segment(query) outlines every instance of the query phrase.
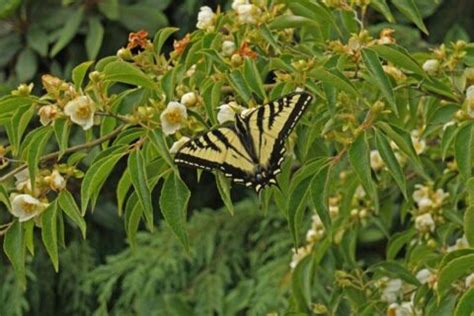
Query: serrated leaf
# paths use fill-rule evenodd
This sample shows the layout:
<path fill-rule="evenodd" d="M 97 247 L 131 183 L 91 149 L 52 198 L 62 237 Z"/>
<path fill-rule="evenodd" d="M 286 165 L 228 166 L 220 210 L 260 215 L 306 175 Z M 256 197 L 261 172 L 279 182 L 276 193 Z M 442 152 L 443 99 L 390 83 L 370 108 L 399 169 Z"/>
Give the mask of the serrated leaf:
<path fill-rule="evenodd" d="M 429 35 L 429 33 L 423 21 L 422 17 L 414 0 L 392 0 L 393 5 L 422 31 L 427 35 Z"/>
<path fill-rule="evenodd" d="M 302 225 L 302 222 L 307 204 L 307 197 L 309 193 L 309 188 L 311 181 L 311 177 L 306 177 L 296 185 L 291 186 L 294 188 L 290 191 L 289 199 L 287 200 L 287 204 L 286 211 L 291 235 L 294 243 L 296 249 L 299 243 L 298 241 L 299 231 Z"/>
<path fill-rule="evenodd" d="M 62 49 L 66 47 L 76 34 L 81 24 L 83 18 L 84 12 L 83 7 L 78 8 L 80 9 L 75 10 L 67 21 L 62 30 L 60 34 L 59 38 L 51 50 L 50 57 L 55 57 Z"/>
<path fill-rule="evenodd" d="M 362 49 L 362 57 L 363 61 L 369 72 L 375 80 L 374 81 L 391 107 L 393 112 L 398 116 L 398 110 L 393 92 L 393 88 L 390 81 L 386 75 L 379 60 L 377 53 L 369 49 Z"/>
<path fill-rule="evenodd" d="M 82 182 L 81 191 L 81 203 L 82 215 L 84 215 L 90 200 L 93 194 L 98 194 L 106 179 L 110 174 L 112 170 L 116 164 L 125 154 L 125 152 L 121 153 L 116 153 L 114 154 L 95 161 L 89 168 L 85 174 Z"/>
<path fill-rule="evenodd" d="M 378 211 L 378 200 L 377 189 L 372 178 L 371 173 L 369 155 L 370 150 L 368 146 L 365 133 L 363 133 L 354 141 L 349 149 L 349 159 L 354 170 L 362 185 L 369 196 L 370 196 L 374 203 L 376 211 Z"/>
<path fill-rule="evenodd" d="M 12 264 L 18 281 L 23 289 L 27 288 L 26 287 L 25 256 L 25 245 L 22 224 L 15 220 L 6 233 L 4 237 L 3 248 L 6 255 Z"/>
<path fill-rule="evenodd" d="M 445 293 L 452 288 L 452 284 L 458 279 L 462 276 L 474 272 L 474 266 L 473 264 L 474 260 L 474 254 L 469 254 L 456 258 L 447 263 L 438 273 L 438 285 L 437 290 L 440 297 L 443 297 Z"/>
<path fill-rule="evenodd" d="M 125 169 L 117 185 L 116 190 L 117 202 L 118 212 L 119 216 L 122 216 L 124 202 L 127 194 L 130 189 L 131 185 L 131 180 L 129 172 L 129 169 Z"/>
<path fill-rule="evenodd" d="M 401 167 L 390 145 L 388 140 L 385 135 L 375 130 L 375 136 L 377 148 L 382 158 L 390 173 L 399 187 L 406 200 L 408 200 L 408 196 L 406 184 L 405 176 Z"/>
<path fill-rule="evenodd" d="M 329 178 L 330 172 L 329 167 L 325 167 L 315 174 L 311 182 L 310 187 L 312 200 L 317 213 L 319 216 L 325 228 L 329 229 L 331 225 L 331 219 L 329 215 L 328 204 L 328 198 L 327 194 Z"/>
<path fill-rule="evenodd" d="M 185 225 L 186 225 L 187 209 L 190 196 L 190 192 L 185 183 L 181 180 L 177 174 L 173 172 L 167 177 L 165 179 L 161 192 L 160 200 L 159 202 L 162 213 L 166 221 L 181 242 L 186 251 L 189 251 L 189 243 Z"/>
<path fill-rule="evenodd" d="M 87 226 L 85 221 L 81 214 L 81 212 L 74 199 L 74 198 L 70 192 L 66 190 L 64 190 L 59 193 L 58 202 L 60 207 L 70 220 L 78 226 L 81 231 L 82 235 L 85 240 L 86 237 L 86 232 Z"/>
<path fill-rule="evenodd" d="M 151 232 L 153 229 L 153 208 L 151 200 L 151 192 L 148 186 L 147 181 L 147 177 L 145 165 L 145 161 L 142 154 L 140 150 L 133 150 L 129 155 L 128 161 L 128 165 L 129 171 L 131 181 L 139 200 L 140 206 L 143 210 L 147 223 L 148 228 Z"/>
<path fill-rule="evenodd" d="M 38 165 L 40 157 L 44 150 L 44 148 L 49 140 L 51 135 L 53 131 L 50 127 L 44 127 L 44 128 L 36 130 L 38 132 L 31 139 L 30 145 L 28 147 L 27 159 L 29 174 L 31 185 L 32 190 L 34 193 L 36 183 L 35 185 L 36 174 L 38 169 Z"/>
<path fill-rule="evenodd" d="M 456 136 L 454 145 L 455 155 L 456 162 L 460 173 L 462 177 L 466 180 L 470 178 L 471 174 L 472 167 L 471 163 L 472 155 L 472 123 L 468 123 L 460 128 Z"/>
<path fill-rule="evenodd" d="M 179 28 L 173 27 L 165 27 L 157 31 L 154 37 L 153 42 L 154 50 L 155 54 L 160 54 L 163 46 L 166 41 L 171 35 L 179 30 Z"/>
<path fill-rule="evenodd" d="M 245 58 L 244 65 L 244 70 L 243 74 L 247 84 L 250 88 L 262 101 L 266 100 L 266 94 L 262 79 L 255 63 L 251 58 Z"/>
<path fill-rule="evenodd" d="M 154 131 L 150 131 L 147 135 L 148 139 L 152 142 L 151 143 L 155 148 L 158 152 L 158 153 L 165 161 L 171 168 L 177 172 L 177 168 L 172 158 L 165 140 L 163 133 L 159 130 L 155 129 Z"/>
<path fill-rule="evenodd" d="M 130 63 L 122 61 L 112 61 L 105 66 L 103 70 L 104 76 L 105 74 L 104 81 L 107 82 L 119 82 L 142 87 L 155 90 L 159 90 L 156 84 L 149 76 L 144 73 L 137 67 Z"/>
<path fill-rule="evenodd" d="M 57 218 L 57 213 L 58 209 L 57 205 L 57 201 L 52 201 L 49 205 L 43 212 L 41 216 L 41 221 L 42 227 L 41 232 L 43 243 L 50 258 L 56 272 L 58 272 L 59 266 L 58 249 L 58 245 Z"/>
<path fill-rule="evenodd" d="M 252 97 L 251 91 L 246 82 L 242 74 L 239 70 L 234 70 L 229 74 L 227 76 L 228 80 L 233 89 L 238 93 L 245 103 L 248 103 Z"/>
<path fill-rule="evenodd" d="M 89 19 L 88 30 L 86 37 L 85 44 L 88 59 L 93 60 L 96 58 L 100 50 L 102 44 L 104 33 L 104 29 L 99 19 L 93 17 Z"/>

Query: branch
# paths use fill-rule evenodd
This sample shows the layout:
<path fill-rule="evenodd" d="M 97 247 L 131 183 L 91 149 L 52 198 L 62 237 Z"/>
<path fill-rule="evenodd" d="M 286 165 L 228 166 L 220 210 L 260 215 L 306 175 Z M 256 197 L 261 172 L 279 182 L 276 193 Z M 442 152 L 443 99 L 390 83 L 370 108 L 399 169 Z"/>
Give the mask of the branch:
<path fill-rule="evenodd" d="M 90 148 L 100 144 L 116 136 L 123 130 L 126 125 L 125 124 L 120 126 L 114 130 L 112 132 L 90 142 L 68 148 L 64 152 L 58 151 L 48 154 L 40 158 L 39 163 L 49 160 L 58 158 L 62 154 L 66 154 Z M 12 170 L 0 178 L 0 183 L 4 182 L 16 174 L 24 169 L 29 165 L 23 164 Z"/>

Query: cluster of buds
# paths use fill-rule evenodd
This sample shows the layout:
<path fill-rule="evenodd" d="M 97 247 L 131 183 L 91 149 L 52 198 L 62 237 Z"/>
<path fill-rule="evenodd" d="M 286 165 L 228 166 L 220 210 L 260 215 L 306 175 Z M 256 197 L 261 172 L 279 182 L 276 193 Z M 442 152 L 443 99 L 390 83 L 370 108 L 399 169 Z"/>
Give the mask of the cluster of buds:
<path fill-rule="evenodd" d="M 361 225 L 366 225 L 369 217 L 374 211 L 371 200 L 366 198 L 366 192 L 360 184 L 356 190 L 352 199 L 351 206 L 352 208 L 350 213 L 351 217 L 354 221 L 360 221 Z"/>
<path fill-rule="evenodd" d="M 318 214 L 314 214 L 312 218 L 311 228 L 307 231 L 306 238 L 306 245 L 302 246 L 297 249 L 293 248 L 292 250 L 293 254 L 290 264 L 291 269 L 294 269 L 303 258 L 310 254 L 315 244 L 323 238 L 325 231 L 324 226 Z"/>
<path fill-rule="evenodd" d="M 418 184 L 414 186 L 416 189 L 413 194 L 413 198 L 416 204 L 416 208 L 414 211 L 415 228 L 423 235 L 428 236 L 433 233 L 436 227 L 436 223 L 440 223 L 444 222 L 444 218 L 442 214 L 442 206 L 449 195 L 440 188 L 436 190 L 433 189 L 432 185 L 422 185 Z"/>

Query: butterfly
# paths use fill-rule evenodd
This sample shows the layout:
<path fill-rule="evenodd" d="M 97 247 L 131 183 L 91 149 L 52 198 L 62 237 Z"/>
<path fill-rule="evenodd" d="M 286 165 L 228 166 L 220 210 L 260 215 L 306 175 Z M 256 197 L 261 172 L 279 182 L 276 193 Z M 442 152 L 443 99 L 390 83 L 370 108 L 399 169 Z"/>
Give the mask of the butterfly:
<path fill-rule="evenodd" d="M 281 165 L 284 160 L 285 148 L 285 142 L 313 98 L 310 94 L 303 92 L 294 92 L 267 104 L 259 106 L 235 115 L 235 121 L 233 125 L 219 127 L 211 130 L 186 142 L 177 152 L 174 158 L 175 164 L 189 166 L 206 170 L 218 170 L 222 172 L 235 183 L 239 183 L 252 188 L 258 193 L 266 186 L 278 184 L 275 177 L 281 172 Z"/>

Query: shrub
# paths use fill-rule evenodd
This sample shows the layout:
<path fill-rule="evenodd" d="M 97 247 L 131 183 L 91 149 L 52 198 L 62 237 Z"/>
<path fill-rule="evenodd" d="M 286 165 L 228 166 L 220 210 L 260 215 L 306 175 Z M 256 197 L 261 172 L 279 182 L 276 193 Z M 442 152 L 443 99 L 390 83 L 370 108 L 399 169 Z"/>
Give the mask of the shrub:
<path fill-rule="evenodd" d="M 130 34 L 128 46 L 94 63 L 85 62 L 72 69 L 72 83 L 50 75 L 41 77 L 46 93 L 40 97 L 31 93 L 31 86 L 22 85 L 0 100 L 2 126 L 9 140 L 1 150 L 5 172 L 1 178 L 0 199 L 9 213 L 3 211 L 4 252 L 11 262 L 21 286 L 26 287 L 25 259 L 34 254 L 35 239 L 40 237 L 56 271 L 59 267 L 59 248 L 67 243 L 65 222 L 73 224 L 86 239 L 86 213 L 104 198 L 100 191 L 113 171 L 121 174 L 115 185 L 118 215 L 123 217 L 129 248 L 83 278 L 86 296 L 94 284 L 99 286 L 99 311 L 138 313 L 151 309 L 169 312 L 196 310 L 198 314 L 262 313 L 283 309 L 291 313 L 348 314 L 389 314 L 466 315 L 473 310 L 473 231 L 472 126 L 474 99 L 474 46 L 460 40 L 433 48 L 430 52 L 411 52 L 397 42 L 397 33 L 388 27 L 373 35 L 364 17 L 368 9 L 380 12 L 388 21 L 393 21 L 392 9 L 383 1 L 303 1 L 281 1 L 270 5 L 235 2 L 227 13 L 201 7 L 196 30 L 175 41 L 170 54 L 161 51 L 176 28 L 162 28 L 150 39 L 145 31 Z M 269 217 L 263 219 L 252 212 L 256 205 L 247 203 L 234 208 L 233 199 L 251 200 L 247 193 L 233 196 L 230 183 L 216 171 L 215 184 L 229 214 L 195 213 L 187 227 L 188 203 L 200 188 L 192 169 L 178 170 L 172 156 L 185 137 L 191 137 L 218 125 L 225 112 L 277 99 L 301 88 L 315 97 L 289 140 L 278 185 L 261 191 L 257 205 Z M 392 5 L 423 32 L 428 32 L 414 1 L 396 0 Z M 279 212 L 287 221 L 290 230 L 284 235 L 279 225 L 273 233 L 266 225 Z M 267 301 L 263 293 L 282 285 L 273 305 L 258 304 Z M 291 239 L 295 252 L 286 272 L 282 267 L 285 246 L 289 254 Z M 268 269 L 275 269 L 276 283 L 257 280 Z M 151 306 L 147 300 L 155 295 L 171 307 Z M 159 221 L 159 234 L 136 233 L 142 225 L 151 232 Z M 244 256 L 244 247 L 251 247 L 244 260 L 232 256 L 233 249 Z M 262 236 L 253 236 L 246 225 L 255 225 Z M 121 284 L 121 293 L 113 297 L 117 284 Z M 146 297 L 139 297 L 144 282 Z M 156 266 L 146 260 L 160 261 Z"/>

